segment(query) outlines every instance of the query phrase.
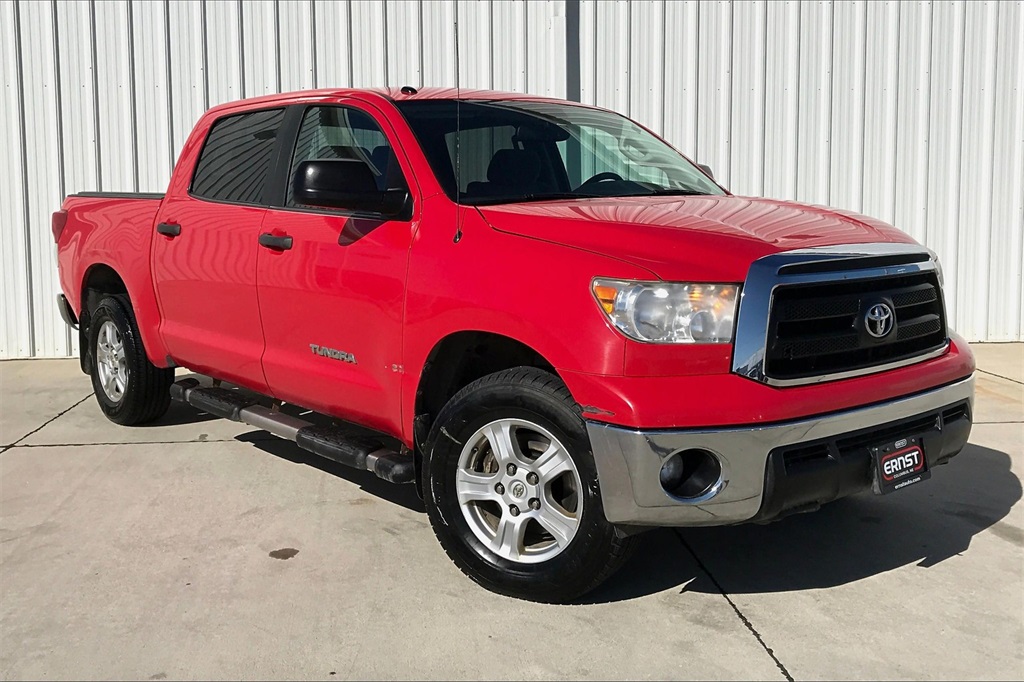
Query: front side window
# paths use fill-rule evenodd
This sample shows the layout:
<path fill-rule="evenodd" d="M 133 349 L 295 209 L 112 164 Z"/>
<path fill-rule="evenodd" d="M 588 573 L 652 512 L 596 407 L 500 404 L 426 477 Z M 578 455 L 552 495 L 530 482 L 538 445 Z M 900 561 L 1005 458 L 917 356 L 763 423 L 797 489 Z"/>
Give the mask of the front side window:
<path fill-rule="evenodd" d="M 404 180 L 392 148 L 381 128 L 371 116 L 358 109 L 336 106 L 311 107 L 304 115 L 290 166 L 286 205 L 292 207 L 301 206 L 295 201 L 293 182 L 297 168 L 302 162 L 316 160 L 347 159 L 358 159 L 368 165 L 380 191 L 404 187 Z"/>
<path fill-rule="evenodd" d="M 660 195 L 721 195 L 725 193 L 690 161 L 652 134 L 622 115 L 587 107 L 550 102 L 500 101 L 411 100 L 396 103 L 422 146 L 433 171 L 450 198 L 461 203 L 483 205 L 552 199 Z"/>
<path fill-rule="evenodd" d="M 211 128 L 197 163 L 190 191 L 195 196 L 216 201 L 250 204 L 263 203 L 263 191 L 271 169 L 277 133 L 284 118 L 284 109 L 274 109 L 229 116 L 218 120 Z"/>

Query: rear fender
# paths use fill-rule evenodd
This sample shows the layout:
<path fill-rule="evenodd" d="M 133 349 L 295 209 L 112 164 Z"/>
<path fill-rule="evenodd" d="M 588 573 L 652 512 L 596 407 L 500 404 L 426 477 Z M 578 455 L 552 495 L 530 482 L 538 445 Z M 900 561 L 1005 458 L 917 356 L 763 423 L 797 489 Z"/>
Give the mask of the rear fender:
<path fill-rule="evenodd" d="M 69 217 L 57 243 L 58 263 L 62 290 L 79 317 L 81 334 L 87 333 L 88 309 L 85 294 L 90 274 L 98 267 L 110 268 L 124 284 L 150 361 L 158 367 L 169 367 L 166 348 L 159 333 L 160 314 L 152 281 L 150 255 L 153 222 L 160 204 L 159 200 L 71 197 L 63 205 Z"/>

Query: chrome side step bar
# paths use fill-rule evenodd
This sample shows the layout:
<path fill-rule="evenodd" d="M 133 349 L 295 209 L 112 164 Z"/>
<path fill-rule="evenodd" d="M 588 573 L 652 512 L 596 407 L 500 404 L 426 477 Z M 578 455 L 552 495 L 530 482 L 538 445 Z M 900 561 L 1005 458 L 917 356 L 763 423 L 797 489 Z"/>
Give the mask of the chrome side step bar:
<path fill-rule="evenodd" d="M 175 382 L 170 389 L 171 397 L 213 415 L 247 424 L 284 439 L 294 441 L 300 448 L 350 467 L 373 472 L 379 478 L 394 483 L 412 483 L 416 477 L 413 457 L 389 450 L 377 439 L 342 426 L 326 426 L 314 424 L 297 417 L 258 405 L 258 397 L 218 386 L 202 387 L 196 379 L 190 378 Z"/>

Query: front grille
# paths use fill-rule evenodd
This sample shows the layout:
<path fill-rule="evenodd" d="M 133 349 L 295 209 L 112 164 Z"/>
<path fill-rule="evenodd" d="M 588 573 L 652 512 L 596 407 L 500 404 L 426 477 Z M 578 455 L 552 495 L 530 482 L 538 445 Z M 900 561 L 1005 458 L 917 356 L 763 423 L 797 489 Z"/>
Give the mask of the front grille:
<path fill-rule="evenodd" d="M 773 379 L 790 380 L 858 370 L 912 358 L 940 348 L 946 343 L 946 329 L 940 288 L 934 272 L 928 271 L 884 278 L 779 286 L 774 293 L 769 321 L 768 345 L 765 355 L 765 375 Z M 864 317 L 870 307 L 877 303 L 887 303 L 895 312 L 895 326 L 882 340 L 872 338 L 865 329 Z"/>

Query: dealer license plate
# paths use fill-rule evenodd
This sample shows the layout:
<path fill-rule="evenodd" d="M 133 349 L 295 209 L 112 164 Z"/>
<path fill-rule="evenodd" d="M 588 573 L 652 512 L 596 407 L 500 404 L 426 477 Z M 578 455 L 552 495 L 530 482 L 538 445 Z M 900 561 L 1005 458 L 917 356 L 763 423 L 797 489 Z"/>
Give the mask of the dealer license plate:
<path fill-rule="evenodd" d="M 910 486 L 930 478 L 930 474 L 924 452 L 923 442 L 920 436 L 906 437 L 871 448 L 874 472 L 873 491 L 877 494 L 887 494 Z"/>

